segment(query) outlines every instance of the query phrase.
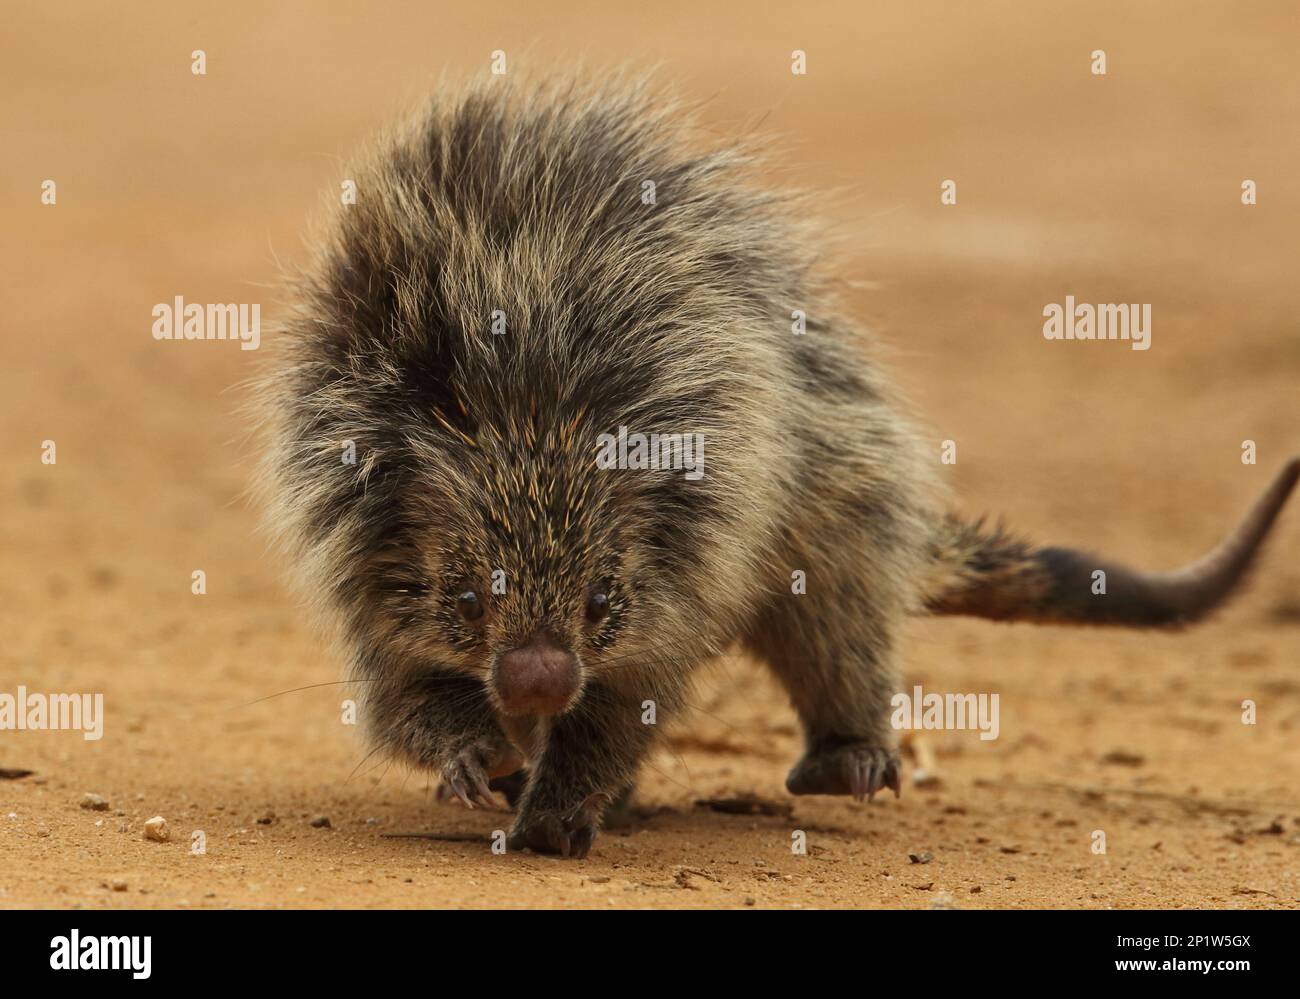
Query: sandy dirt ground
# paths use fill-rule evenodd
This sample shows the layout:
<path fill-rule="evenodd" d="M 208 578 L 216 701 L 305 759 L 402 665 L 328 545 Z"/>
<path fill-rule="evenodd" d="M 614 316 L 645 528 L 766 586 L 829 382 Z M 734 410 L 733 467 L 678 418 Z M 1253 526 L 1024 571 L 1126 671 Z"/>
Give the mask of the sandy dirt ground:
<path fill-rule="evenodd" d="M 950 477 L 963 510 L 999 513 L 1035 539 L 1101 548 L 1145 567 L 1172 567 L 1212 546 L 1300 441 L 1300 326 L 1292 298 L 1300 249 L 1300 90 L 1294 54 L 1300 26 L 1293 3 L 839 4 L 499 4 L 6 4 L 0 62 L 0 272 L 4 290 L 0 376 L 0 691 L 102 692 L 107 716 L 100 741 L 69 732 L 0 732 L 0 767 L 33 773 L 0 781 L 0 905 L 76 907 L 1300 907 L 1300 508 L 1285 515 L 1247 593 L 1211 623 L 1180 636 L 915 620 L 904 659 L 908 686 L 1000 694 L 1001 738 L 928 732 L 938 782 L 869 804 L 785 795 L 782 778 L 800 749 L 793 713 L 758 665 L 735 656 L 701 678 L 693 710 L 645 770 L 637 825 L 605 832 L 586 863 L 489 852 L 487 839 L 509 816 L 432 803 L 428 778 L 371 757 L 341 717 L 341 669 L 289 594 L 246 494 L 253 450 L 240 387 L 260 357 L 228 343 L 160 343 L 150 338 L 151 306 L 162 301 L 257 302 L 274 318 L 278 262 L 303 259 L 303 221 L 340 182 L 340 159 L 443 75 L 483 73 L 492 49 L 506 50 L 513 71 L 655 62 L 722 136 L 757 124 L 775 136 L 776 180 L 836 191 L 826 205 L 843 238 L 833 266 L 853 282 L 852 310 L 895 349 L 894 368 L 934 434 L 959 446 Z M 1041 309 L 1070 293 L 1080 301 L 1152 303 L 1153 347 L 1044 341 Z M 755 797 L 758 814 L 718 811 L 701 800 Z M 172 840 L 146 841 L 143 822 L 164 815 Z M 939 184 L 957 180 L 958 205 L 940 206 Z M 1089 73 L 1091 50 L 1107 50 L 1107 75 Z M 794 48 L 808 51 L 807 76 L 789 72 Z M 1258 182 L 1259 204 L 1241 205 L 1242 180 Z M 206 50 L 207 76 L 190 74 L 192 50 Z M 40 204 L 44 179 L 57 181 L 57 205 Z M 1240 461 L 1245 439 L 1257 442 L 1258 465 Z M 107 799 L 102 812 L 79 806 L 88 791 Z M 193 570 L 206 572 L 207 595 L 191 594 Z M 1241 723 L 1244 699 L 1258 704 L 1257 724 Z M 793 831 L 807 833 L 807 855 L 791 852 Z M 57 442 L 57 464 L 41 463 L 45 440 Z"/>

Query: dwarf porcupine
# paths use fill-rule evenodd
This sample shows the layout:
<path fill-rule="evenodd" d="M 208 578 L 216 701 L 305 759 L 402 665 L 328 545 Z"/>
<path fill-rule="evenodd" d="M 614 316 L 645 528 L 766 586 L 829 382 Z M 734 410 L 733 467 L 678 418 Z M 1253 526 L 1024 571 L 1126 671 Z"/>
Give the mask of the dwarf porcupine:
<path fill-rule="evenodd" d="M 301 578 L 340 628 L 376 746 L 436 773 L 465 803 L 489 804 L 494 787 L 518 799 L 509 845 L 584 856 L 606 805 L 628 790 L 657 728 L 643 722 L 648 701 L 660 723 L 681 710 L 693 668 L 738 642 L 769 665 L 788 691 L 806 734 L 806 752 L 786 779 L 790 792 L 866 796 L 901 783 L 889 717 L 900 623 L 913 610 L 1056 622 L 1173 626 L 1201 617 L 1233 588 L 1300 474 L 1293 460 L 1234 534 L 1206 559 L 1179 573 L 1141 574 L 1064 549 L 1040 549 L 941 512 L 929 457 L 855 327 L 836 316 L 834 298 L 813 267 L 819 237 L 805 210 L 752 184 L 741 147 L 696 151 L 687 115 L 640 84 L 558 85 L 521 91 L 499 80 L 441 96 L 355 170 L 356 202 L 339 210 L 296 288 L 298 306 L 277 338 L 280 358 L 265 388 L 273 438 L 264 477 Z M 694 435 L 708 448 L 700 477 L 672 469 L 600 468 L 597 442 L 617 433 Z M 1107 595 L 1092 594 L 1094 570 L 1107 572 Z"/>

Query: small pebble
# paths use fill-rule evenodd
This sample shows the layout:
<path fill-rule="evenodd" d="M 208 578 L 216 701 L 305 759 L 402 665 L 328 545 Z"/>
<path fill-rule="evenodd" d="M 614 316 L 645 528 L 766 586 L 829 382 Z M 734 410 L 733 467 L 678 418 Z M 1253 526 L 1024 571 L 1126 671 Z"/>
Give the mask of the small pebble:
<path fill-rule="evenodd" d="M 312 828 L 332 828 L 330 817 L 323 815 L 317 815 L 311 819 L 310 824 Z"/>
<path fill-rule="evenodd" d="M 162 816 L 155 816 L 144 822 L 144 836 L 146 839 L 158 842 L 165 842 L 169 840 L 169 833 L 166 821 Z"/>
<path fill-rule="evenodd" d="M 122 879 L 114 879 L 111 883 L 111 889 L 115 892 L 124 892 L 128 890 L 128 883 Z"/>
<path fill-rule="evenodd" d="M 80 804 L 80 808 L 91 810 L 104 811 L 109 808 L 109 803 L 106 799 L 99 795 L 94 793 L 87 793 L 83 795 Z"/>

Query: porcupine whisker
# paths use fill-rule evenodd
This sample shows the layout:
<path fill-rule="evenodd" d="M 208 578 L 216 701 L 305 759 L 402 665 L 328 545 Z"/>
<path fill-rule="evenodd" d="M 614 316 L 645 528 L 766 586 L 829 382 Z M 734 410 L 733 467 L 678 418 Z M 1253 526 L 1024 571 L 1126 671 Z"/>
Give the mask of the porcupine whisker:
<path fill-rule="evenodd" d="M 342 680 L 320 682 L 280 691 L 252 700 L 239 706 L 246 707 L 288 694 L 329 686 L 346 685 L 355 683 L 376 682 L 376 678 L 354 678 Z"/>

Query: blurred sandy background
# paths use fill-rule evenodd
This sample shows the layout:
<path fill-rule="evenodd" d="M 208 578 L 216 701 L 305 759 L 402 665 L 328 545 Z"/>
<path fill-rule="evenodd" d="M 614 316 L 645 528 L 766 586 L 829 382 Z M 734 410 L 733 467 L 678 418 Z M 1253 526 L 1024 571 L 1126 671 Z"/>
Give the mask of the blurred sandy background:
<path fill-rule="evenodd" d="M 506 50 L 512 71 L 654 62 L 722 135 L 758 122 L 776 137 L 781 180 L 839 192 L 827 209 L 849 235 L 840 273 L 862 284 L 851 305 L 898 353 L 897 372 L 940 440 L 959 443 L 952 480 L 964 509 L 997 511 L 1035 538 L 1101 547 L 1147 567 L 1171 566 L 1210 547 L 1299 443 L 1300 325 L 1294 300 L 1300 247 L 1300 18 L 1293 3 L 814 3 L 73 4 L 8 2 L 0 35 L 0 273 L 4 291 L 0 377 L 0 690 L 103 691 L 109 716 L 100 743 L 74 733 L 0 732 L 0 767 L 36 771 L 0 784 L 0 905 L 1107 906 L 1300 906 L 1300 509 L 1288 511 L 1248 594 L 1207 627 L 1176 637 L 917 621 L 907 678 L 938 690 L 1000 692 L 1003 737 L 986 744 L 970 732 L 931 736 L 943 784 L 872 805 L 785 796 L 781 780 L 799 750 L 791 713 L 749 662 L 727 662 L 699 688 L 699 712 L 646 772 L 641 800 L 657 812 L 639 831 L 606 833 L 585 866 L 535 857 L 492 858 L 482 843 L 381 838 L 407 831 L 486 835 L 506 818 L 430 804 L 426 778 L 370 761 L 338 713 L 343 687 L 321 687 L 250 704 L 254 699 L 341 675 L 288 597 L 244 496 L 250 464 L 237 386 L 259 358 L 228 343 L 158 343 L 149 336 L 154 302 L 262 302 L 264 323 L 274 317 L 276 260 L 301 259 L 303 221 L 340 182 L 340 159 L 437 80 L 484 73 L 492 49 Z M 1041 309 L 1070 293 L 1080 301 L 1152 303 L 1153 347 L 1044 341 Z M 701 798 L 754 793 L 794 813 L 740 818 L 694 805 Z M 173 842 L 145 843 L 140 826 L 155 813 L 168 818 Z M 791 856 L 790 829 L 808 830 L 811 856 Z M 1259 725 L 1239 724 L 1242 698 L 1259 701 Z M 106 813 L 77 808 L 84 791 L 109 799 Z M 957 180 L 958 206 L 940 206 L 939 183 Z M 1107 51 L 1107 76 L 1089 73 L 1089 52 Z M 206 832 L 208 855 L 189 855 L 189 832 Z M 1258 442 L 1259 466 L 1240 463 L 1242 440 Z M 808 51 L 808 75 L 789 73 L 794 48 Z M 58 206 L 40 204 L 42 180 L 58 182 Z M 1240 204 L 1242 180 L 1258 183 L 1259 205 Z M 208 595 L 190 595 L 193 569 L 207 571 Z M 190 74 L 191 50 L 206 50 L 207 76 Z M 43 440 L 57 441 L 58 465 L 40 464 Z M 1090 852 L 1094 829 L 1107 832 L 1108 854 Z"/>

